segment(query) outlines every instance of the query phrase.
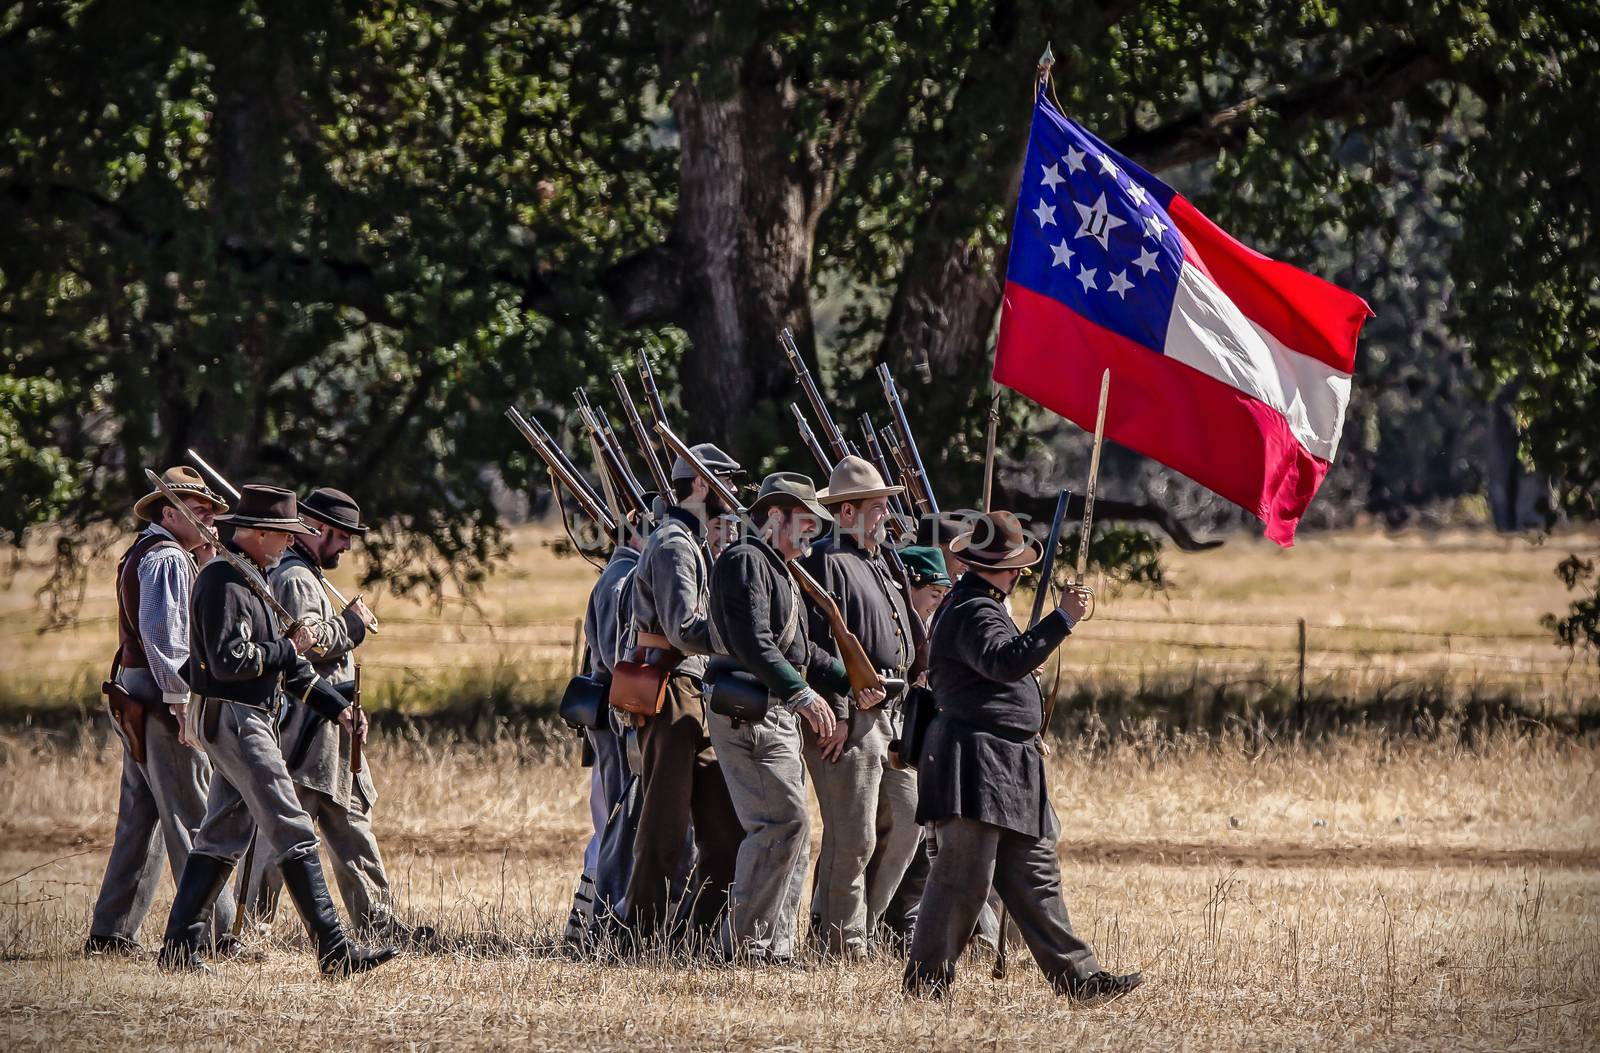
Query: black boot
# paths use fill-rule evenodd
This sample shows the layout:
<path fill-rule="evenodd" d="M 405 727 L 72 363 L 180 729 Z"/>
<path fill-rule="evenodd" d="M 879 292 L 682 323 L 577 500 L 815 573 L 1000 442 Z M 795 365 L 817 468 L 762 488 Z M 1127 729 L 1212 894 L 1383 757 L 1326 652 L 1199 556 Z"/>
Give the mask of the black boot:
<path fill-rule="evenodd" d="M 209 941 L 214 903 L 233 869 L 233 862 L 218 857 L 191 851 L 181 875 L 165 932 L 158 963 L 165 970 L 204 972 L 209 971 L 200 960 L 200 949 L 203 943 Z"/>
<path fill-rule="evenodd" d="M 285 888 L 295 904 L 316 944 L 319 968 L 326 976 L 339 976 L 367 971 L 392 959 L 401 952 L 393 947 L 367 949 L 349 940 L 343 929 L 327 886 L 319 858 L 314 855 L 282 861 L 281 867 Z"/>
<path fill-rule="evenodd" d="M 1057 984 L 1057 990 L 1076 1005 L 1087 1008 L 1100 1005 L 1123 997 L 1142 984 L 1142 972 L 1118 975 L 1103 971 L 1098 971 L 1086 978 L 1068 978 Z"/>

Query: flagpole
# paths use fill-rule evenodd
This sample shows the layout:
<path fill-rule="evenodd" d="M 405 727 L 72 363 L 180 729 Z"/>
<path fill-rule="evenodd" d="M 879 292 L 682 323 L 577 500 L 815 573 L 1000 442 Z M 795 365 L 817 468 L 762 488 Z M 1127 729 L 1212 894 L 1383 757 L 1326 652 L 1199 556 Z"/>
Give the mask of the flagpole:
<path fill-rule="evenodd" d="M 992 509 L 993 476 L 1002 388 L 993 378 L 995 346 L 991 351 L 991 378 L 989 406 L 987 416 L 981 510 L 986 513 Z M 1049 41 L 1037 64 L 1034 97 L 1036 102 L 1039 93 L 1049 81 L 1050 73 L 1055 61 Z"/>

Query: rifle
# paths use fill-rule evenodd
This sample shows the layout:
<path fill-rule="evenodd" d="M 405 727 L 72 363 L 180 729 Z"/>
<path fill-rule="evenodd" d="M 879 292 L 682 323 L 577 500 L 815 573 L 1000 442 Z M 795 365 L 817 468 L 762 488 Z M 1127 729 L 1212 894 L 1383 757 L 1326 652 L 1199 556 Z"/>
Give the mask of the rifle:
<path fill-rule="evenodd" d="M 886 688 L 885 680 L 874 666 L 857 637 L 850 631 L 838 606 L 824 588 L 795 559 L 786 559 L 785 563 L 793 579 L 825 616 L 837 644 L 853 692 Z M 657 423 L 656 429 L 665 447 L 684 459 L 718 499 L 744 519 L 747 512 L 734 491 L 722 480 L 677 436 L 665 424 Z"/>
<path fill-rule="evenodd" d="M 354 669 L 354 684 L 351 703 L 352 719 L 351 771 L 354 776 L 360 774 L 363 768 L 362 755 L 362 741 L 359 734 L 362 718 L 362 678 L 361 665 L 356 663 Z"/>
<path fill-rule="evenodd" d="M 859 422 L 864 436 L 866 452 L 888 485 L 896 485 L 896 474 L 891 471 L 873 425 L 870 414 L 862 412 Z M 899 495 L 890 495 L 889 504 L 898 524 L 910 518 L 907 508 Z"/>
<path fill-rule="evenodd" d="M 655 424 L 665 426 L 669 423 L 665 408 L 657 386 L 653 370 L 643 349 L 636 350 L 638 370 L 647 401 Z M 665 493 L 671 493 L 669 485 Z"/>
<path fill-rule="evenodd" d="M 525 418 L 513 407 L 507 407 L 506 415 L 543 460 L 551 477 L 553 487 L 558 482 L 567 489 L 583 510 L 614 543 L 619 539 L 618 527 L 601 498 L 578 473 L 576 469 L 543 428 L 535 422 Z"/>
<path fill-rule="evenodd" d="M 879 363 L 876 371 L 891 411 L 891 423 L 905 452 L 903 463 L 907 466 L 906 482 L 920 513 L 926 515 L 938 515 L 940 510 L 930 484 L 894 380 L 887 365 Z"/>
<path fill-rule="evenodd" d="M 835 457 L 840 459 L 857 453 L 853 446 L 848 442 L 829 412 L 811 372 L 799 352 L 791 330 L 786 327 L 780 331 L 779 341 L 802 388 L 826 439 L 831 447 Z"/>
<path fill-rule="evenodd" d="M 834 465 L 819 443 L 815 434 L 807 422 L 803 412 L 795 403 L 790 402 L 790 408 L 795 418 L 802 444 L 809 450 L 821 469 L 824 477 L 831 475 Z"/>
<path fill-rule="evenodd" d="M 608 477 L 626 500 L 628 505 L 640 516 L 649 514 L 649 504 L 637 479 L 630 470 L 608 421 L 591 405 L 586 392 L 579 388 L 575 393 L 580 422 L 588 433 L 597 457 L 597 465 L 604 477 Z"/>
<path fill-rule="evenodd" d="M 670 480 L 628 389 L 621 366 L 616 366 L 611 373 L 613 385 L 618 395 L 627 422 L 636 442 L 643 454 L 646 465 L 658 491 L 665 496 L 671 494 Z"/>
<path fill-rule="evenodd" d="M 186 452 L 190 460 L 206 479 L 208 483 L 229 496 L 232 502 L 237 503 L 241 495 L 217 469 L 213 468 L 194 448 L 188 448 Z M 313 570 L 319 581 L 332 599 L 341 609 L 341 613 L 351 607 L 354 601 L 346 599 L 342 593 L 322 572 L 321 568 L 313 566 Z M 368 617 L 363 619 L 369 633 L 375 635 L 379 632 L 376 616 L 368 608 Z"/>
<path fill-rule="evenodd" d="M 204 524 L 193 511 L 165 483 L 155 472 L 145 468 L 146 476 L 187 521 L 204 543 L 213 547 L 216 553 L 240 573 L 246 584 L 266 605 L 278 622 L 285 636 L 292 636 L 304 623 L 293 617 L 277 600 L 263 577 L 251 563 L 222 544 L 215 532 Z"/>

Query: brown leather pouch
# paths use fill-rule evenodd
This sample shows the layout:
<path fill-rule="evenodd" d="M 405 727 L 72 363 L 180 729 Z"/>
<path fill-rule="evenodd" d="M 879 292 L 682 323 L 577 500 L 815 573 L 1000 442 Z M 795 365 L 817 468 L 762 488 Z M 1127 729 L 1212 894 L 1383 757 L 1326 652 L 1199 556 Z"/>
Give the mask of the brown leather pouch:
<path fill-rule="evenodd" d="M 625 712 L 639 716 L 652 716 L 659 712 L 664 702 L 666 683 L 677 661 L 669 665 L 655 665 L 644 661 L 645 648 L 638 648 L 632 660 L 621 660 L 614 664 L 608 699 L 611 706 Z"/>
<path fill-rule="evenodd" d="M 129 694 L 113 681 L 103 681 L 102 692 L 106 696 L 112 717 L 122 731 L 134 761 L 141 765 L 146 763 L 145 722 L 149 706 Z"/>

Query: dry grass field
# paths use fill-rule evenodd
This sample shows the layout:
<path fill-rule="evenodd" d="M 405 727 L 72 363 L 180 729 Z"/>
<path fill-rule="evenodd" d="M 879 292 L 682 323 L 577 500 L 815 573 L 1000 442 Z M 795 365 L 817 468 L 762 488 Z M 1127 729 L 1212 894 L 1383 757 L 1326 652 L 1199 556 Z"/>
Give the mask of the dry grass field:
<path fill-rule="evenodd" d="M 948 1003 L 906 1002 L 898 992 L 899 963 L 889 957 L 850 967 L 812 960 L 786 970 L 720 969 L 663 959 L 625 966 L 567 962 L 554 949 L 587 832 L 586 781 L 569 738 L 522 727 L 470 740 L 422 723 L 389 733 L 369 750 L 382 792 L 376 826 L 407 915 L 441 925 L 440 946 L 348 983 L 317 980 L 292 918 L 280 916 L 263 964 L 225 964 L 213 978 L 168 978 L 149 961 L 87 961 L 78 956 L 111 831 L 119 760 L 100 723 L 50 732 L 13 725 L 0 740 L 0 1049 L 121 1049 L 222 1043 L 253 1048 L 812 1049 L 1589 1049 L 1600 1022 L 1600 743 L 1524 721 L 1469 740 L 1445 727 L 1425 738 L 1361 729 L 1321 741 L 1131 733 L 1059 743 L 1050 765 L 1069 908 L 1109 966 L 1145 969 L 1148 983 L 1129 1000 L 1077 1011 L 1053 999 L 1031 967 L 994 982 L 986 960 L 967 964 Z M 1538 637 L 1537 617 L 1565 601 L 1550 569 L 1562 551 L 1600 549 L 1595 535 L 1562 537 L 1542 547 L 1473 534 L 1398 538 L 1359 534 L 1310 539 L 1288 553 L 1246 541 L 1203 556 L 1172 556 L 1166 594 L 1116 596 L 1070 643 L 1069 675 L 1084 678 L 1200 665 L 1224 675 L 1283 675 L 1280 624 L 1312 623 L 1307 675 L 1323 685 L 1413 674 L 1514 689 L 1532 704 L 1590 708 L 1598 695 L 1593 666 L 1559 669 L 1563 654 Z M 570 660 L 570 628 L 589 578 L 582 562 L 550 560 L 531 531 L 475 609 L 382 602 L 386 627 L 367 657 L 396 700 L 405 685 L 488 662 L 538 660 L 557 678 Z M 31 635 L 33 572 L 24 570 L 0 596 L 0 675 L 11 699 L 62 695 L 58 662 L 98 677 L 109 635 L 103 586 L 93 583 L 76 632 Z M 141 936 L 157 943 L 171 889 L 163 890 Z M 483 620 L 499 625 L 493 644 L 477 643 Z"/>

